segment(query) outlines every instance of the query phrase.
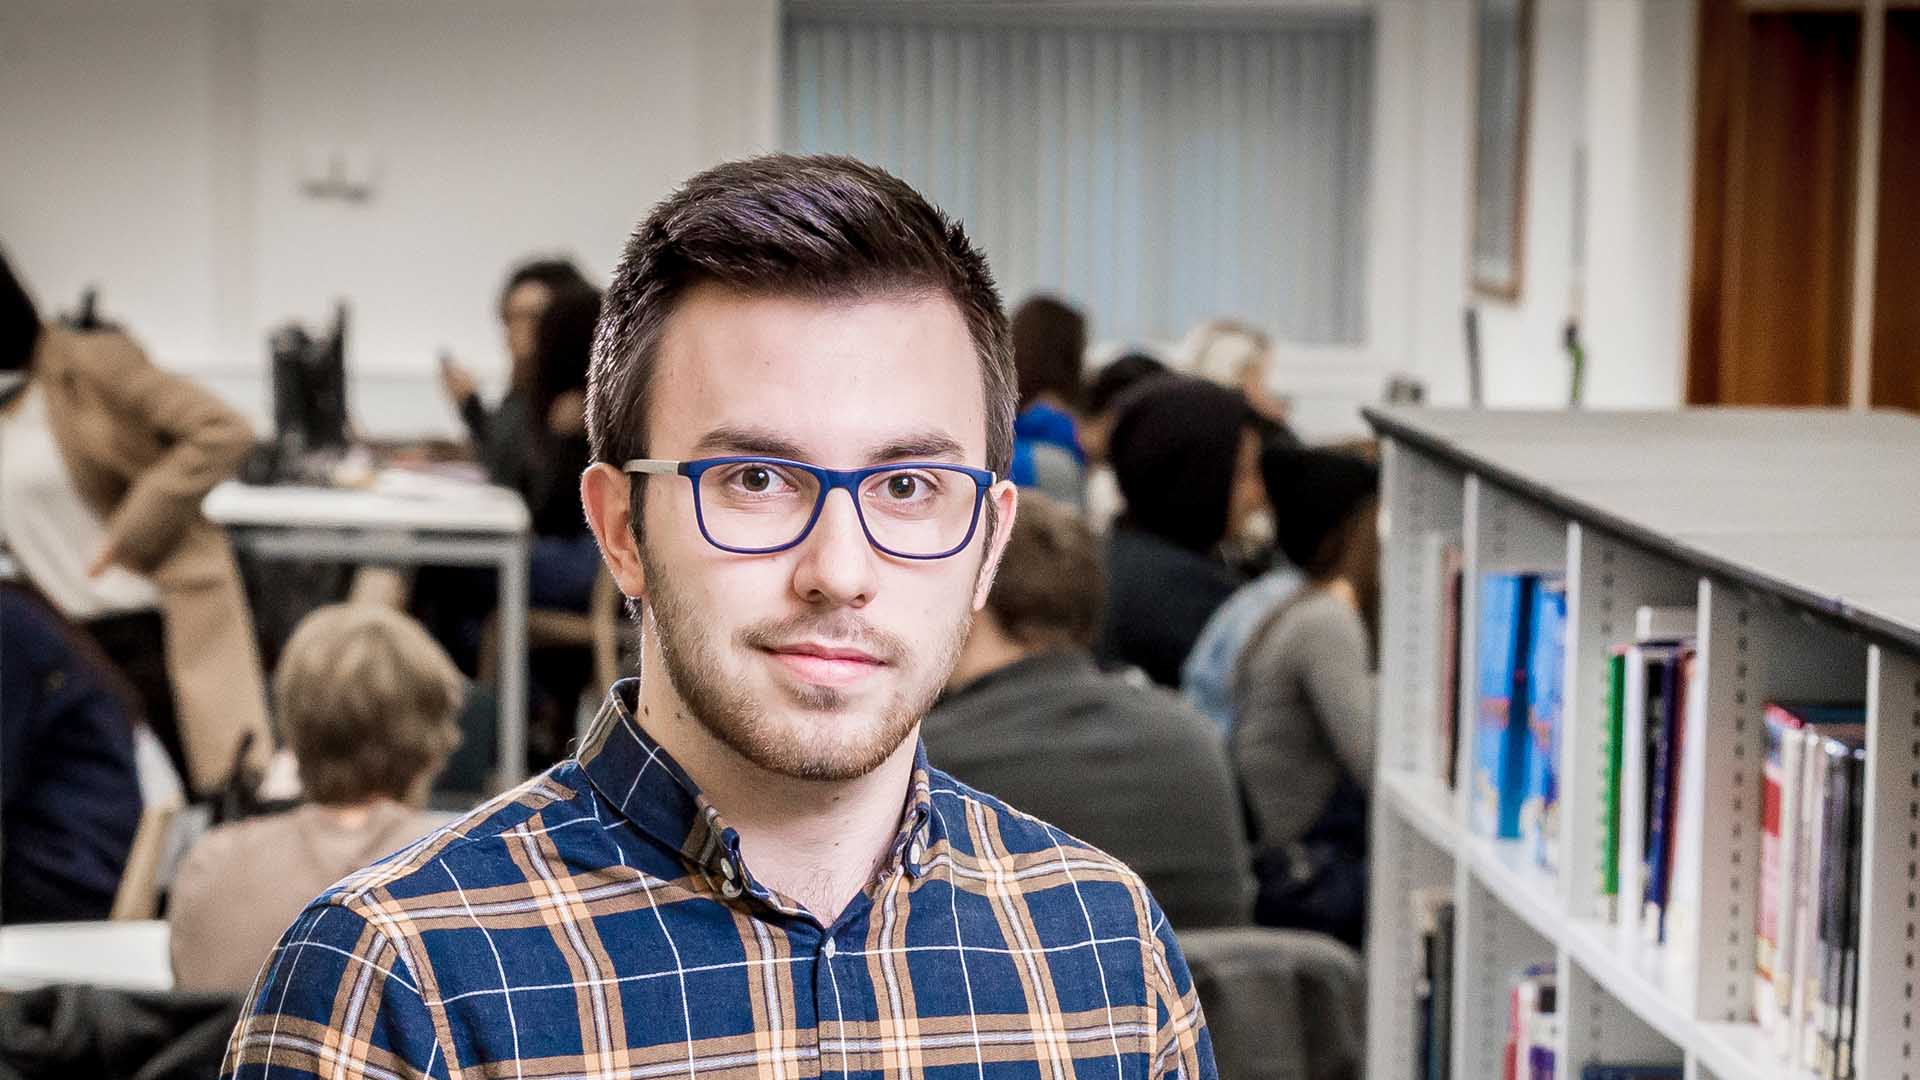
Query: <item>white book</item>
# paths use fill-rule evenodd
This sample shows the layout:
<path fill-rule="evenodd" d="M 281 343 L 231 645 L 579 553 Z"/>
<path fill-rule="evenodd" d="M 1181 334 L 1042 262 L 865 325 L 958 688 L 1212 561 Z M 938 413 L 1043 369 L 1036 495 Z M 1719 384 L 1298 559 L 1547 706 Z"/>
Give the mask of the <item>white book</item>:
<path fill-rule="evenodd" d="M 1799 808 L 1798 862 L 1800 869 L 1793 884 L 1793 966 L 1787 1022 L 1777 1041 L 1785 1059 L 1798 1063 L 1811 1046 L 1802 1036 L 1818 1003 L 1819 985 L 1813 950 L 1818 936 L 1819 880 L 1817 868 L 1821 865 L 1824 815 L 1824 754 L 1820 753 L 1820 736 L 1815 732 L 1803 732 Z"/>
<path fill-rule="evenodd" d="M 1704 817 L 1702 790 L 1706 779 L 1704 666 L 1695 656 L 1684 692 L 1684 719 L 1676 803 L 1673 821 L 1675 846 L 1666 915 L 1668 958 L 1693 957 L 1703 871 L 1702 864 Z"/>
<path fill-rule="evenodd" d="M 1790 1013 L 1793 979 L 1796 968 L 1797 916 L 1795 890 L 1801 867 L 1801 796 L 1803 788 L 1803 757 L 1806 735 L 1802 729 L 1784 728 L 1781 739 L 1780 837 L 1774 886 L 1776 899 L 1775 942 L 1771 979 L 1757 983 L 1756 1018 L 1763 1030 L 1778 1039 Z"/>

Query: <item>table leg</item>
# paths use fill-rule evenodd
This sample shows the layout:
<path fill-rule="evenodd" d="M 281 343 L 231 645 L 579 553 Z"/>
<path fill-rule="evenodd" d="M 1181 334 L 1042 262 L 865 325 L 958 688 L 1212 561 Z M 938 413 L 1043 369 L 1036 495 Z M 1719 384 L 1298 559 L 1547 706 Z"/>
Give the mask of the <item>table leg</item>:
<path fill-rule="evenodd" d="M 528 588 L 529 544 L 523 536 L 504 545 L 499 571 L 499 655 L 496 789 L 504 790 L 526 780 L 528 648 L 527 625 L 529 605 Z"/>

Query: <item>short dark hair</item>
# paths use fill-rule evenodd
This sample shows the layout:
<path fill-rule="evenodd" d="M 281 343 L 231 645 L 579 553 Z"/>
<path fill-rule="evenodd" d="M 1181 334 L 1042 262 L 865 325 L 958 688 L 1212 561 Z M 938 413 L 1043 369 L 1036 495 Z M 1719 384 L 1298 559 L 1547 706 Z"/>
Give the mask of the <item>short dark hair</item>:
<path fill-rule="evenodd" d="M 1021 494 L 1018 511 L 986 607 L 1008 637 L 1026 648 L 1090 648 L 1105 599 L 1105 580 L 1097 543 L 1087 522 L 1070 506 L 1029 489 Z"/>
<path fill-rule="evenodd" d="M 1097 416 L 1114 406 L 1123 393 L 1148 379 L 1170 373 L 1167 365 L 1156 357 L 1141 351 L 1130 351 L 1103 366 L 1086 382 L 1082 402 L 1083 411 L 1089 416 Z"/>
<path fill-rule="evenodd" d="M 574 262 L 563 258 L 545 258 L 526 261 L 517 266 L 510 274 L 500 293 L 498 305 L 504 313 L 508 297 L 520 286 L 529 283 L 537 283 L 557 292 L 570 288 L 591 288 L 590 284 Z"/>
<path fill-rule="evenodd" d="M 1015 362 L 1018 374 L 1019 407 L 1023 409 L 1042 393 L 1051 392 L 1059 396 L 1063 403 L 1072 406 L 1078 403 L 1086 338 L 1085 319 L 1078 310 L 1054 296 L 1038 295 L 1023 302 L 1012 317 L 1011 326 Z"/>
<path fill-rule="evenodd" d="M 23 371 L 31 365 L 34 352 L 43 329 L 38 313 L 24 286 L 16 276 L 4 253 L 0 250 L 0 370 Z"/>
<path fill-rule="evenodd" d="M 663 327 L 685 294 L 698 284 L 714 283 L 745 292 L 835 301 L 901 292 L 946 296 L 960 309 L 979 359 L 985 392 L 987 467 L 1004 476 L 1011 466 L 1015 387 L 1009 328 L 988 265 L 962 228 L 907 184 L 878 168 L 847 157 L 770 155 L 718 165 L 695 176 L 652 210 L 631 235 L 608 289 L 596 338 L 588 394 L 588 424 L 594 461 L 616 465 L 647 454 L 649 401 Z M 634 484 L 636 530 L 643 485 Z"/>

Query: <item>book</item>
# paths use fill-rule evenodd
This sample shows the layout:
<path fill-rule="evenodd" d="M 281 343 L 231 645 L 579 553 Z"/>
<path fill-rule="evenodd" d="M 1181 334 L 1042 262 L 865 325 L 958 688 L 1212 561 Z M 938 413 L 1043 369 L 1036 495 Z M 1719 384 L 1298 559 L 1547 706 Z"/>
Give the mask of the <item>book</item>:
<path fill-rule="evenodd" d="M 1625 647 L 1616 647 L 1608 652 L 1604 717 L 1606 725 L 1606 756 L 1603 768 L 1602 792 L 1603 804 L 1603 847 L 1601 865 L 1601 917 L 1608 922 L 1617 921 L 1620 879 L 1619 852 L 1624 723 L 1624 705 L 1627 657 Z"/>
<path fill-rule="evenodd" d="M 1539 1021 L 1556 1013 L 1556 981 L 1554 964 L 1530 966 L 1518 974 L 1509 992 L 1509 1023 L 1503 1061 L 1503 1074 L 1513 1080 L 1531 1080 L 1536 1036 L 1546 1036 L 1545 1047 L 1550 1054 L 1558 1038 L 1551 1021 L 1544 1025 Z"/>
<path fill-rule="evenodd" d="M 1667 894 L 1663 910 L 1663 942 L 1671 946 L 1669 955 L 1685 956 L 1691 953 L 1698 923 L 1702 877 L 1701 865 L 1704 823 L 1703 791 L 1706 778 L 1705 745 L 1701 738 L 1706 719 L 1698 650 L 1687 644 L 1680 655 L 1676 733 L 1673 746 L 1675 787 L 1672 795 L 1671 842 L 1667 863 Z"/>
<path fill-rule="evenodd" d="M 1842 1077 L 1843 1056 L 1842 1017 L 1848 992 L 1846 976 L 1847 956 L 1856 929 L 1854 912 L 1859 853 L 1857 811 L 1860 806 L 1855 764 L 1857 754 L 1864 766 L 1864 738 L 1847 729 L 1831 725 L 1814 729 L 1820 736 L 1822 786 L 1808 796 L 1824 799 L 1820 860 L 1818 864 L 1816 935 L 1813 945 L 1815 960 L 1809 975 L 1808 1023 L 1803 1035 L 1802 1064 L 1830 1080 Z"/>
<path fill-rule="evenodd" d="M 1521 835 L 1536 864 L 1550 871 L 1558 869 L 1559 797 L 1558 776 L 1565 664 L 1566 596 L 1564 579 L 1543 576 L 1537 583 L 1532 615 L 1525 688 L 1528 737 L 1528 780 L 1521 808 Z"/>
<path fill-rule="evenodd" d="M 1659 691 L 1657 715 L 1653 710 L 1654 698 L 1649 694 L 1647 829 L 1644 862 L 1641 925 L 1642 939 L 1652 944 L 1664 943 L 1667 930 L 1665 916 L 1671 881 L 1674 813 L 1679 785 L 1679 753 L 1684 711 L 1685 655 L 1689 645 L 1681 645 L 1658 665 Z"/>
<path fill-rule="evenodd" d="M 1451 983 L 1450 942 L 1443 937 L 1443 921 L 1450 937 L 1452 913 L 1452 889 L 1446 885 L 1414 890 L 1410 895 L 1414 921 L 1421 934 L 1423 965 L 1415 987 L 1415 1015 L 1418 1063 L 1416 1080 L 1440 1080 L 1447 1075 L 1446 1057 L 1450 1052 L 1450 1009 L 1444 1016 L 1441 1011 L 1442 1003 L 1449 1000 Z"/>
<path fill-rule="evenodd" d="M 1441 765 L 1443 779 L 1449 790 L 1456 790 L 1458 785 L 1459 722 L 1461 710 L 1462 680 L 1460 656 L 1464 574 L 1464 554 L 1460 545 L 1450 541 L 1443 544 L 1440 554 L 1442 605 L 1440 621 L 1440 697 Z"/>
<path fill-rule="evenodd" d="M 1756 914 L 1755 1020 L 1769 1035 L 1779 1022 L 1781 1010 L 1775 979 L 1783 939 L 1781 914 L 1784 876 L 1790 878 L 1794 861 L 1788 855 L 1796 831 L 1787 823 L 1797 809 L 1798 785 L 1786 783 L 1790 754 L 1796 763 L 1798 739 L 1788 737 L 1803 725 L 1799 717 L 1779 704 L 1768 704 L 1764 714 L 1766 749 L 1763 768 L 1761 863 Z M 1795 751 L 1788 750 L 1789 740 L 1795 744 Z"/>
<path fill-rule="evenodd" d="M 1520 806 L 1526 782 L 1527 730 L 1525 719 L 1527 657 L 1537 576 L 1529 574 L 1487 574 L 1482 576 L 1476 635 L 1477 698 L 1471 802 L 1473 829 L 1482 835 L 1502 839 L 1520 839 Z"/>
<path fill-rule="evenodd" d="M 1583 1067 L 1580 1080 L 1683 1080 L 1685 1072 L 1683 1065 L 1615 1064 L 1591 1063 Z"/>
<path fill-rule="evenodd" d="M 1637 938 L 1646 881 L 1647 835 L 1652 792 L 1650 778 L 1657 747 L 1653 736 L 1663 728 L 1657 723 L 1664 698 L 1662 672 L 1680 650 L 1678 641 L 1649 641 L 1630 644 L 1624 653 L 1619 844 L 1617 858 L 1619 878 L 1617 921 L 1622 933 Z"/>
<path fill-rule="evenodd" d="M 1864 876 L 1862 867 L 1865 814 L 1864 794 L 1865 790 L 1866 754 L 1864 745 L 1850 745 L 1846 771 L 1849 793 L 1845 892 L 1841 907 L 1846 919 L 1842 930 L 1841 959 L 1838 969 L 1839 987 L 1835 1025 L 1834 1080 L 1852 1080 L 1855 1074 L 1854 1055 L 1859 989 L 1859 916 Z"/>

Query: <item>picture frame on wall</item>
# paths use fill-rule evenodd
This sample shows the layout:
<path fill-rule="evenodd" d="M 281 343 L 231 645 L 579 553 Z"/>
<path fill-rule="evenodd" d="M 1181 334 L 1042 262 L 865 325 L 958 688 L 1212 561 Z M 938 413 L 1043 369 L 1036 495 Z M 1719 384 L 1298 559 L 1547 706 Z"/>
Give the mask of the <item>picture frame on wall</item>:
<path fill-rule="evenodd" d="M 1530 103 L 1535 0 L 1477 0 L 1476 37 L 1473 214 L 1470 277 L 1474 294 L 1512 301 L 1519 299 L 1523 279 L 1525 211 L 1525 164 Z"/>

